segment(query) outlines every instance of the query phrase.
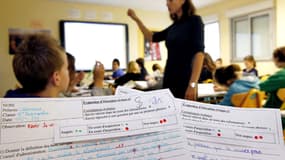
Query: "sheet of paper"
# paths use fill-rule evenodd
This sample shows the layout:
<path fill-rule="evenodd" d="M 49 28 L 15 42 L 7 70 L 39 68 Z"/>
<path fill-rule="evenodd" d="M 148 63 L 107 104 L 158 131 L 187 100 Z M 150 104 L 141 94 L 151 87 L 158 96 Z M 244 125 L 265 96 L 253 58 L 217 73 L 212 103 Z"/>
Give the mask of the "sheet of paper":
<path fill-rule="evenodd" d="M 81 118 L 61 120 L 56 127 L 55 132 L 55 143 L 69 142 L 116 137 L 160 131 L 163 129 L 170 129 L 177 128 L 177 125 L 182 124 L 178 122 L 180 117 L 179 114 L 180 110 L 176 108 L 174 99 L 169 90 L 152 91 L 151 94 L 147 93 L 134 95 L 114 96 L 98 97 L 94 98 L 84 99 L 81 106 L 83 114 Z"/>
<path fill-rule="evenodd" d="M 138 90 L 129 88 L 127 87 L 119 86 L 116 88 L 115 95 L 119 95 L 132 94 L 143 93 L 143 91 Z"/>
<path fill-rule="evenodd" d="M 0 145 L 0 160 L 13 160 L 17 159 L 26 160 L 46 160 L 50 159 L 63 160 L 91 160 L 95 159 L 102 160 L 121 160 L 126 159 L 139 160 L 152 159 L 156 160 L 163 159 L 185 160 L 189 156 L 187 155 L 185 139 L 183 132 L 176 130 L 167 130 L 169 131 L 151 133 L 147 134 L 132 136 L 118 138 L 84 142 L 55 144 L 51 143 L 52 139 L 48 140 L 43 140 L 22 142 L 18 142 Z"/>
<path fill-rule="evenodd" d="M 207 104 L 181 100 L 177 100 L 178 106 L 181 106 L 181 114 L 184 128 L 187 133 L 188 145 L 192 159 L 216 159 L 214 160 L 227 159 L 233 160 L 242 159 L 259 159 L 261 160 L 284 159 L 285 151 L 279 110 L 269 109 L 246 109 L 231 107 Z"/>
<path fill-rule="evenodd" d="M 181 106 L 181 116 L 187 136 L 188 148 L 190 154 L 189 158 L 193 159 L 202 160 L 238 160 L 242 159 L 249 160 L 255 159 L 256 160 L 283 160 L 285 156 L 285 149 L 283 143 L 283 139 L 280 118 L 280 114 L 279 110 L 263 109 L 246 109 L 200 103 L 178 99 L 176 99 L 177 106 Z M 128 94 L 135 94 L 141 91 L 122 87 L 115 93 L 119 95 Z"/>
<path fill-rule="evenodd" d="M 133 159 L 137 160 L 152 159 L 173 159 L 182 160 L 187 159 L 185 148 L 186 142 L 185 132 L 177 125 L 171 129 L 161 128 L 162 132 L 157 132 L 124 137 L 91 141 L 61 143 L 53 144 L 54 134 L 54 126 L 60 121 L 64 119 L 76 119 L 81 118 L 85 115 L 82 110 L 84 103 L 91 102 L 89 98 L 77 98 L 47 99 L 41 98 L 39 99 L 0 99 L 1 108 L 0 139 L 0 159 L 7 160 L 13 160 L 17 159 L 26 160 L 45 160 L 49 159 L 66 160 L 84 160 L 97 159 L 112 160 Z"/>

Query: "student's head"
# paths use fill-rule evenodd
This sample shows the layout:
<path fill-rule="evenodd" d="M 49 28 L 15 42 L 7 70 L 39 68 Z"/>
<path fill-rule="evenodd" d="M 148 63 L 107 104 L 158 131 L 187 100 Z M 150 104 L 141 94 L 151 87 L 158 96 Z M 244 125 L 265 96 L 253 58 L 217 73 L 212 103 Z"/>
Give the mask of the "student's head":
<path fill-rule="evenodd" d="M 216 59 L 215 64 L 217 69 L 218 68 L 223 66 L 223 62 L 221 58 L 217 58 L 219 59 Z"/>
<path fill-rule="evenodd" d="M 245 57 L 244 56 L 244 60 L 243 58 L 245 66 L 247 69 L 251 69 L 256 67 L 256 62 L 253 56 L 251 55 L 249 55 Z"/>
<path fill-rule="evenodd" d="M 180 20 L 179 19 L 179 14 L 182 14 L 182 16 L 181 18 L 190 16 L 195 14 L 196 13 L 196 9 L 194 5 L 193 4 L 192 0 L 167 0 L 167 5 L 170 16 L 170 18 L 174 21 Z"/>
<path fill-rule="evenodd" d="M 275 49 L 273 53 L 273 58 L 275 65 L 279 68 L 284 68 L 285 66 L 285 47 L 281 47 L 276 49 Z"/>
<path fill-rule="evenodd" d="M 67 89 L 69 81 L 68 65 L 66 53 L 53 38 L 48 35 L 44 34 L 34 34 L 26 37 L 23 42 L 19 47 L 13 59 L 13 69 L 16 77 L 23 87 L 23 90 L 28 93 L 41 96 L 49 97 L 53 97 L 58 96 L 59 92 L 63 92 Z M 43 95 L 41 93 L 47 93 Z"/>
<path fill-rule="evenodd" d="M 118 59 L 114 59 L 112 63 L 112 70 L 115 71 L 118 69 L 119 69 L 120 65 L 120 61 Z"/>
<path fill-rule="evenodd" d="M 216 70 L 214 74 L 214 78 L 217 83 L 223 86 L 229 87 L 233 82 L 239 78 L 241 69 L 239 65 L 235 64 L 231 64 L 231 65 L 225 67 L 221 67 L 217 69 Z"/>
<path fill-rule="evenodd" d="M 134 61 L 130 61 L 128 64 L 127 71 L 127 73 L 140 73 L 140 69 L 138 63 Z"/>
<path fill-rule="evenodd" d="M 157 70 L 160 70 L 158 71 L 162 72 L 162 67 L 157 63 L 156 63 L 152 65 L 152 70 L 153 72 Z"/>
<path fill-rule="evenodd" d="M 204 57 L 203 66 L 204 67 L 208 70 L 213 73 L 215 71 L 216 67 L 216 66 L 210 55 L 208 53 L 204 53 Z"/>
<path fill-rule="evenodd" d="M 66 53 L 68 62 L 68 66 L 69 76 L 70 81 L 72 81 L 75 77 L 76 73 L 75 66 L 75 57 L 69 53 Z"/>
<path fill-rule="evenodd" d="M 144 59 L 142 58 L 138 58 L 137 57 L 136 62 L 139 66 L 139 67 L 144 68 Z"/>

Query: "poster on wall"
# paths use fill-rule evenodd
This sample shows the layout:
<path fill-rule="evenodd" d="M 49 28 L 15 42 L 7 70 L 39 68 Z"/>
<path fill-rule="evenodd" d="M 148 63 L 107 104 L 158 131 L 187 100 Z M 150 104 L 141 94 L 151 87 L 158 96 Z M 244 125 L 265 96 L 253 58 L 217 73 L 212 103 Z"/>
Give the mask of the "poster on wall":
<path fill-rule="evenodd" d="M 146 40 L 145 38 L 144 40 L 144 56 L 146 61 L 150 61 L 161 60 L 161 54 L 160 47 L 159 43 L 155 42 L 151 42 Z"/>
<path fill-rule="evenodd" d="M 9 53 L 11 54 L 15 54 L 17 48 L 23 40 L 26 35 L 37 33 L 43 33 L 50 34 L 51 32 L 50 30 L 44 29 L 24 29 L 14 28 L 10 28 L 9 30 L 8 28 L 9 38 Z"/>

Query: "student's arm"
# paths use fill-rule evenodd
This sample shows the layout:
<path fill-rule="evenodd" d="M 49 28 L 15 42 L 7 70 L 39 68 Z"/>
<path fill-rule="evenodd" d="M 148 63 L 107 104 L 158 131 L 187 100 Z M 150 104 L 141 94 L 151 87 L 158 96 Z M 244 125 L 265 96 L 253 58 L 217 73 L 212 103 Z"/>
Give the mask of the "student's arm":
<path fill-rule="evenodd" d="M 190 78 L 190 79 L 185 95 L 185 99 L 192 100 L 194 100 L 194 102 L 197 98 L 197 85 L 198 79 L 199 79 L 203 64 L 204 57 L 204 53 L 200 52 L 198 52 L 195 56 L 193 61 L 192 70 L 192 74 Z"/>
<path fill-rule="evenodd" d="M 137 16 L 134 10 L 130 9 L 128 9 L 127 13 L 129 17 L 131 17 L 137 24 L 139 28 L 142 32 L 146 40 L 151 41 L 152 41 L 152 38 L 153 32 L 150 31 Z"/>

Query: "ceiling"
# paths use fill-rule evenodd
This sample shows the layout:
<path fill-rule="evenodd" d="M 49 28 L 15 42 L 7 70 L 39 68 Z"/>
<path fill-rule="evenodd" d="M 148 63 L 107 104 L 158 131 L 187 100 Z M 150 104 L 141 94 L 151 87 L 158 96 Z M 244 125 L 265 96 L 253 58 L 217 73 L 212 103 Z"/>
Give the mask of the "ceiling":
<path fill-rule="evenodd" d="M 71 2 L 90 3 L 104 5 L 118 6 L 120 7 L 135 8 L 145 10 L 165 11 L 167 11 L 166 4 L 166 0 L 58 0 L 60 1 Z M 223 1 L 225 0 L 193 0 L 194 5 L 198 8 L 200 8 L 219 2 Z"/>

